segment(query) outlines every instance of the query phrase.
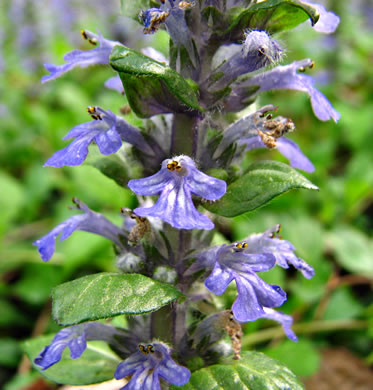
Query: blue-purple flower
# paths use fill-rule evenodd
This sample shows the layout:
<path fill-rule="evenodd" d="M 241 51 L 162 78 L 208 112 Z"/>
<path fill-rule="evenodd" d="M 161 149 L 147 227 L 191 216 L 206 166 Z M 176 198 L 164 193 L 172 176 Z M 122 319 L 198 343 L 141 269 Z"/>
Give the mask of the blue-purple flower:
<path fill-rule="evenodd" d="M 139 18 L 144 25 L 144 30 L 142 31 L 146 34 L 152 34 L 156 32 L 161 24 L 164 23 L 167 18 L 170 14 L 168 11 L 164 11 L 158 8 L 151 8 L 140 12 L 139 17 Z"/>
<path fill-rule="evenodd" d="M 278 322 L 281 324 L 287 337 L 291 340 L 293 341 L 297 341 L 298 339 L 291 327 L 293 323 L 293 318 L 289 315 L 279 312 L 269 308 L 263 307 L 265 314 L 261 317 Z"/>
<path fill-rule="evenodd" d="M 282 57 L 283 51 L 278 42 L 274 40 L 264 31 L 250 31 L 245 36 L 245 41 L 241 44 L 241 49 L 234 54 L 215 69 L 209 80 L 209 87 L 212 85 L 214 89 L 223 88 L 239 76 L 248 73 L 253 72 L 270 65 L 276 64 Z"/>
<path fill-rule="evenodd" d="M 246 151 L 258 148 L 275 148 L 288 159 L 293 167 L 309 172 L 314 172 L 314 166 L 310 161 L 302 152 L 296 143 L 282 136 L 295 129 L 294 123 L 289 119 L 280 116 L 272 119 L 272 114 L 265 115 L 270 111 L 275 111 L 276 107 L 272 105 L 267 105 L 255 112 L 239 119 L 233 123 L 225 130 L 221 141 L 214 153 L 213 158 L 218 159 L 227 148 L 236 141 L 238 145 L 244 145 Z M 241 148 L 239 148 L 237 153 L 241 153 Z"/>
<path fill-rule="evenodd" d="M 117 366 L 114 376 L 118 380 L 127 376 L 131 376 L 128 383 L 120 390 L 161 390 L 159 377 L 174 385 L 179 386 L 185 385 L 189 381 L 191 373 L 188 369 L 177 364 L 171 357 L 170 352 L 170 348 L 166 345 L 160 342 L 156 342 L 146 345 L 138 345 L 139 350 L 134 353 Z"/>
<path fill-rule="evenodd" d="M 60 241 L 67 239 L 74 231 L 79 230 L 89 232 L 103 236 L 114 242 L 119 248 L 124 249 L 123 244 L 120 238 L 123 234 L 122 230 L 116 226 L 101 214 L 95 212 L 91 210 L 84 204 L 76 200 L 74 200 L 77 205 L 84 213 L 69 218 L 65 221 L 58 225 L 47 234 L 33 243 L 37 247 L 43 261 L 49 261 L 55 252 L 56 240 L 61 233 Z"/>
<path fill-rule="evenodd" d="M 275 140 L 275 144 L 273 147 L 277 149 L 280 153 L 288 159 L 292 167 L 308 172 L 312 172 L 315 170 L 314 166 L 310 160 L 305 156 L 297 144 L 293 141 L 284 137 L 282 137 Z M 248 138 L 239 140 L 238 144 L 241 144 L 246 146 L 245 150 L 248 151 L 253 149 L 262 148 L 273 148 L 267 145 L 263 140 L 263 138 L 258 135 L 253 137 Z"/>
<path fill-rule="evenodd" d="M 243 241 L 245 245 L 244 253 L 251 254 L 271 254 L 276 259 L 276 264 L 285 269 L 289 268 L 289 264 L 290 264 L 300 271 L 307 279 L 311 279 L 315 274 L 314 269 L 302 259 L 297 257 L 294 252 L 295 248 L 290 242 L 276 237 L 276 234 L 280 232 L 281 226 L 277 225 L 270 229 L 269 229 L 263 233 L 255 234 L 251 235 Z"/>
<path fill-rule="evenodd" d="M 65 348 L 69 348 L 71 359 L 78 359 L 83 353 L 87 346 L 87 341 L 92 340 L 102 340 L 115 343 L 114 335 L 118 332 L 111 326 L 95 322 L 93 323 L 87 323 L 65 328 L 59 331 L 55 336 L 50 344 L 44 348 L 42 352 L 33 361 L 44 370 L 45 370 L 60 361 L 63 352 Z"/>
<path fill-rule="evenodd" d="M 303 2 L 316 8 L 320 16 L 318 22 L 312 27 L 317 31 L 323 33 L 329 34 L 334 32 L 339 25 L 340 19 L 334 12 L 328 11 L 326 9 L 323 5 L 309 1 L 303 1 Z"/>
<path fill-rule="evenodd" d="M 214 227 L 213 222 L 206 216 L 197 211 L 192 200 L 192 193 L 205 199 L 213 201 L 222 197 L 226 191 L 226 182 L 207 175 L 197 169 L 193 160 L 189 156 L 182 155 L 171 159 L 167 159 L 162 162 L 161 170 L 155 174 L 146 178 L 131 180 L 128 183 L 129 188 L 137 194 L 142 195 L 160 195 L 155 205 L 149 208 L 138 208 L 134 210 L 137 215 L 143 217 L 157 217 L 168 223 L 172 226 L 179 229 L 204 229 L 209 230 Z"/>
<path fill-rule="evenodd" d="M 117 116 L 109 110 L 104 110 L 99 107 L 88 107 L 87 111 L 94 120 L 79 125 L 73 128 L 63 139 L 65 140 L 75 138 L 68 146 L 57 152 L 45 162 L 44 166 L 62 167 L 66 165 L 69 166 L 81 165 L 88 155 L 88 147 L 94 141 L 102 154 L 107 155 L 117 152 L 122 145 L 123 141 L 131 144 L 143 152 L 149 155 L 153 155 L 153 152 L 138 129 L 128 123 L 123 119 Z"/>
<path fill-rule="evenodd" d="M 42 81 L 43 83 L 57 78 L 76 67 L 77 66 L 84 68 L 91 65 L 105 64 L 109 64 L 109 57 L 114 46 L 122 43 L 105 39 L 101 34 L 102 33 L 95 34 L 87 30 L 82 30 L 82 37 L 95 46 L 98 45 L 98 47 L 88 51 L 74 50 L 66 54 L 64 57 L 66 64 L 60 65 L 44 64 L 46 70 L 50 72 L 50 75 L 42 76 Z"/>
<path fill-rule="evenodd" d="M 204 268 L 213 268 L 212 272 L 205 281 L 205 286 L 212 292 L 217 295 L 223 294 L 230 283 L 235 279 L 238 295 L 232 307 L 233 314 L 237 321 L 242 322 L 253 321 L 262 317 L 265 313 L 263 307 L 276 307 L 282 305 L 286 298 L 285 292 L 279 287 L 275 285 L 269 285 L 260 278 L 256 273 L 269 270 L 275 266 L 276 260 L 274 256 L 270 253 L 245 253 L 246 244 L 238 243 L 239 244 L 224 245 L 211 248 L 201 252 L 196 255 L 196 261 L 185 274 L 190 274 Z"/>
<path fill-rule="evenodd" d="M 298 72 L 296 71 L 303 72 L 308 68 L 313 68 L 313 61 L 309 59 L 298 61 L 296 61 L 288 65 L 282 66 L 278 66 L 271 70 L 255 76 L 237 85 L 238 90 L 251 86 L 259 86 L 259 89 L 255 92 L 261 92 L 276 89 L 289 89 L 302 91 L 307 93 L 310 97 L 313 110 L 318 119 L 325 121 L 332 119 L 336 122 L 340 119 L 340 115 L 332 106 L 326 97 L 314 87 L 314 80 L 310 75 L 296 73 Z"/>

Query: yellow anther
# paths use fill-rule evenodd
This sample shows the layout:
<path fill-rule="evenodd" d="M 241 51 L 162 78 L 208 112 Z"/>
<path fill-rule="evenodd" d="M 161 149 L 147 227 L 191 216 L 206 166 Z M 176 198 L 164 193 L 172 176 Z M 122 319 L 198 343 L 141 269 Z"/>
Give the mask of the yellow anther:
<path fill-rule="evenodd" d="M 171 162 L 167 164 L 167 169 L 171 171 L 174 171 L 175 169 L 180 170 L 181 168 L 181 167 L 178 162 L 174 160 L 174 161 Z"/>
<path fill-rule="evenodd" d="M 245 241 L 242 245 L 242 246 L 244 249 L 248 247 L 248 245 Z"/>
<path fill-rule="evenodd" d="M 143 345 L 139 344 L 141 345 L 138 345 L 139 350 L 143 353 L 146 354 L 148 354 L 147 348 Z"/>
<path fill-rule="evenodd" d="M 236 248 L 241 249 L 242 248 L 242 244 L 241 243 L 237 243 L 236 246 Z"/>
<path fill-rule="evenodd" d="M 149 344 L 146 348 L 147 348 L 147 352 L 150 353 L 154 353 L 155 352 L 154 349 L 153 345 Z"/>
<path fill-rule="evenodd" d="M 89 43 L 93 45 L 96 45 L 97 43 L 97 39 L 95 38 L 90 38 L 87 34 L 85 30 L 81 30 L 81 35 L 84 40 L 88 40 Z"/>
<path fill-rule="evenodd" d="M 88 106 L 87 108 L 87 112 L 90 114 L 94 114 L 96 111 L 95 107 L 93 106 Z"/>
<path fill-rule="evenodd" d="M 91 114 L 92 119 L 97 120 L 102 120 L 102 118 L 100 114 Z"/>

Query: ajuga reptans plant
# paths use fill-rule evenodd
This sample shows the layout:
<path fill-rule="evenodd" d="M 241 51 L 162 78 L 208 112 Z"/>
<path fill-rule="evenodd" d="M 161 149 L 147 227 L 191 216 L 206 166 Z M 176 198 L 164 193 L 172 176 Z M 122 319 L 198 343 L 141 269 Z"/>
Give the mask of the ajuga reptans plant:
<path fill-rule="evenodd" d="M 50 157 L 44 165 L 51 167 L 76 166 L 84 162 L 91 148 L 97 148 L 113 169 L 103 172 L 115 180 L 122 171 L 121 183 L 138 195 L 138 207 L 133 210 L 122 208 L 123 223 L 118 227 L 78 199 L 73 199 L 77 213 L 34 242 L 44 262 L 53 258 L 57 238 L 63 241 L 77 230 L 98 234 L 112 241 L 116 255 L 117 273 L 93 274 L 58 286 L 53 292 L 53 315 L 57 322 L 66 327 L 45 341 L 30 342 L 28 350 L 36 368 L 57 382 L 80 385 L 125 378 L 123 389 L 156 389 L 180 386 L 190 389 L 284 388 L 301 389 L 301 384 L 285 367 L 261 354 L 241 350 L 242 323 L 264 318 L 279 322 L 288 338 L 296 342 L 297 338 L 291 327 L 293 318 L 277 310 L 288 299 L 282 287 L 264 282 L 260 274 L 277 266 L 298 269 L 306 279 L 314 276 L 313 268 L 297 256 L 291 243 L 281 238 L 279 225 L 235 243 L 213 244 L 215 232 L 221 230 L 223 217 L 230 218 L 258 208 L 276 196 L 292 188 L 318 189 L 296 169 L 312 173 L 314 166 L 288 134 L 296 129 L 293 120 L 280 116 L 280 109 L 271 105 L 260 107 L 255 101 L 263 90 L 292 89 L 308 93 L 315 116 L 323 121 L 338 120 L 339 115 L 324 95 L 314 87 L 313 78 L 306 73 L 314 66 L 312 59 L 302 59 L 286 65 L 283 47 L 276 34 L 305 22 L 321 33 L 332 33 L 336 28 L 340 19 L 321 5 L 305 1 L 198 0 L 194 1 L 150 0 L 122 0 L 122 12 L 143 24 L 143 34 L 156 34 L 159 29 L 166 29 L 170 38 L 169 60 L 149 47 L 141 53 L 89 31 L 82 31 L 82 37 L 94 46 L 91 50 L 75 50 L 66 54 L 62 65 L 44 64 L 49 74 L 43 77 L 42 82 L 53 80 L 75 68 L 99 64 L 108 66 L 108 80 L 105 85 L 125 95 L 131 109 L 143 122 L 140 128 L 126 122 L 125 115 L 117 115 L 107 107 L 90 106 L 86 109 L 92 120 L 76 126 L 66 134 L 67 146 Z M 255 148 L 278 149 L 289 161 L 290 165 L 273 161 L 255 161 L 245 171 L 240 168 L 244 156 Z M 101 354 L 90 343 L 96 339 L 110 346 Z M 127 325 L 122 327 L 110 319 L 124 314 Z M 229 288 L 236 293 L 232 301 L 220 298 Z M 118 74 L 110 78 L 110 68 Z"/>

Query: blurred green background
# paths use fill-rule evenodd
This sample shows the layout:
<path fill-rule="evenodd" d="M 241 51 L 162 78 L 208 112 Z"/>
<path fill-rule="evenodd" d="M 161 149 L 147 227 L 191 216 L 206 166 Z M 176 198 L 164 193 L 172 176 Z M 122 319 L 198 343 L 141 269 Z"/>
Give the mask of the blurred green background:
<path fill-rule="evenodd" d="M 69 210 L 72 196 L 78 197 L 93 209 L 102 212 L 114 221 L 119 220 L 119 208 L 135 204 L 133 195 L 102 174 L 88 163 L 72 168 L 42 168 L 43 164 L 53 153 L 66 145 L 61 139 L 73 126 L 89 120 L 86 111 L 87 105 L 98 105 L 117 114 L 126 103 L 125 97 L 104 87 L 103 83 L 114 74 L 108 67 L 91 67 L 88 71 L 77 69 L 55 81 L 42 85 L 39 80 L 45 72 L 43 62 L 60 64 L 65 53 L 75 48 L 90 49 L 89 44 L 81 40 L 80 29 L 100 30 L 104 36 L 138 49 L 151 45 L 167 54 L 168 36 L 163 30 L 150 37 L 144 37 L 139 26 L 120 16 L 119 1 L 50 0 L 2 0 L 0 7 L 0 319 L 0 382 L 5 390 L 52 389 L 56 386 L 44 381 L 22 356 L 21 341 L 35 335 L 55 331 L 58 326 L 49 319 L 51 288 L 60 283 L 89 273 L 114 270 L 114 255 L 110 242 L 100 237 L 81 232 L 76 233 L 63 243 L 58 243 L 56 254 L 49 263 L 42 263 L 33 242 L 74 213 Z M 266 280 L 282 286 L 288 293 L 289 298 L 282 310 L 294 316 L 298 344 L 285 339 L 282 332 L 274 323 L 262 320 L 245 325 L 244 347 L 261 350 L 282 361 L 307 382 L 307 389 L 324 389 L 318 385 L 329 381 L 333 387 L 333 369 L 345 363 L 344 389 L 370 389 L 373 382 L 366 365 L 373 363 L 373 257 L 373 120 L 373 4 L 369 1 L 333 0 L 328 6 L 340 15 L 342 21 L 336 33 L 330 36 L 318 34 L 307 23 L 279 37 L 287 49 L 286 62 L 309 57 L 317 63 L 312 73 L 318 86 L 342 115 L 338 124 L 318 121 L 313 115 L 308 97 L 301 93 L 284 91 L 262 95 L 259 104 L 271 103 L 279 106 L 279 114 L 293 118 L 298 130 L 291 135 L 315 165 L 317 171 L 306 176 L 320 188 L 319 193 L 302 191 L 287 193 L 256 212 L 233 219 L 231 239 L 238 240 L 253 232 L 260 232 L 280 222 L 283 227 L 283 237 L 295 244 L 298 254 L 316 269 L 315 279 L 307 280 L 300 275 L 277 268 L 263 275 Z M 248 161 L 259 158 L 282 159 L 277 151 L 259 151 L 248 155 Z M 135 124 L 140 121 L 130 114 L 125 118 Z M 322 377 L 324 367 L 329 367 L 330 377 Z M 233 289 L 226 299 L 228 303 L 235 298 Z M 356 382 L 368 387 L 348 386 Z"/>

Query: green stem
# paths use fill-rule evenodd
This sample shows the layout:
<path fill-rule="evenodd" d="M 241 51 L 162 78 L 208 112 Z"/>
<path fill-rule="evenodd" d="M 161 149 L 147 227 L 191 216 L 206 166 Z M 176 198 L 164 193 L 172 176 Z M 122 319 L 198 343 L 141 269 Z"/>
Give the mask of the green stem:
<path fill-rule="evenodd" d="M 194 143 L 196 127 L 198 122 L 198 117 L 185 114 L 174 114 L 173 126 L 172 130 L 171 151 L 170 155 L 179 155 L 184 154 L 192 157 L 195 147 Z"/>
<path fill-rule="evenodd" d="M 173 320 L 172 322 L 173 314 L 173 310 L 169 304 L 151 314 L 151 338 L 153 339 L 155 338 L 168 343 L 172 343 L 172 328 Z"/>
<path fill-rule="evenodd" d="M 296 334 L 305 334 L 322 332 L 342 330 L 366 329 L 369 325 L 368 321 L 356 320 L 330 320 L 328 321 L 314 321 L 312 322 L 295 324 L 292 328 Z M 242 346 L 246 347 L 276 338 L 285 336 L 282 327 L 274 327 L 272 328 L 266 329 L 244 336 Z"/>

